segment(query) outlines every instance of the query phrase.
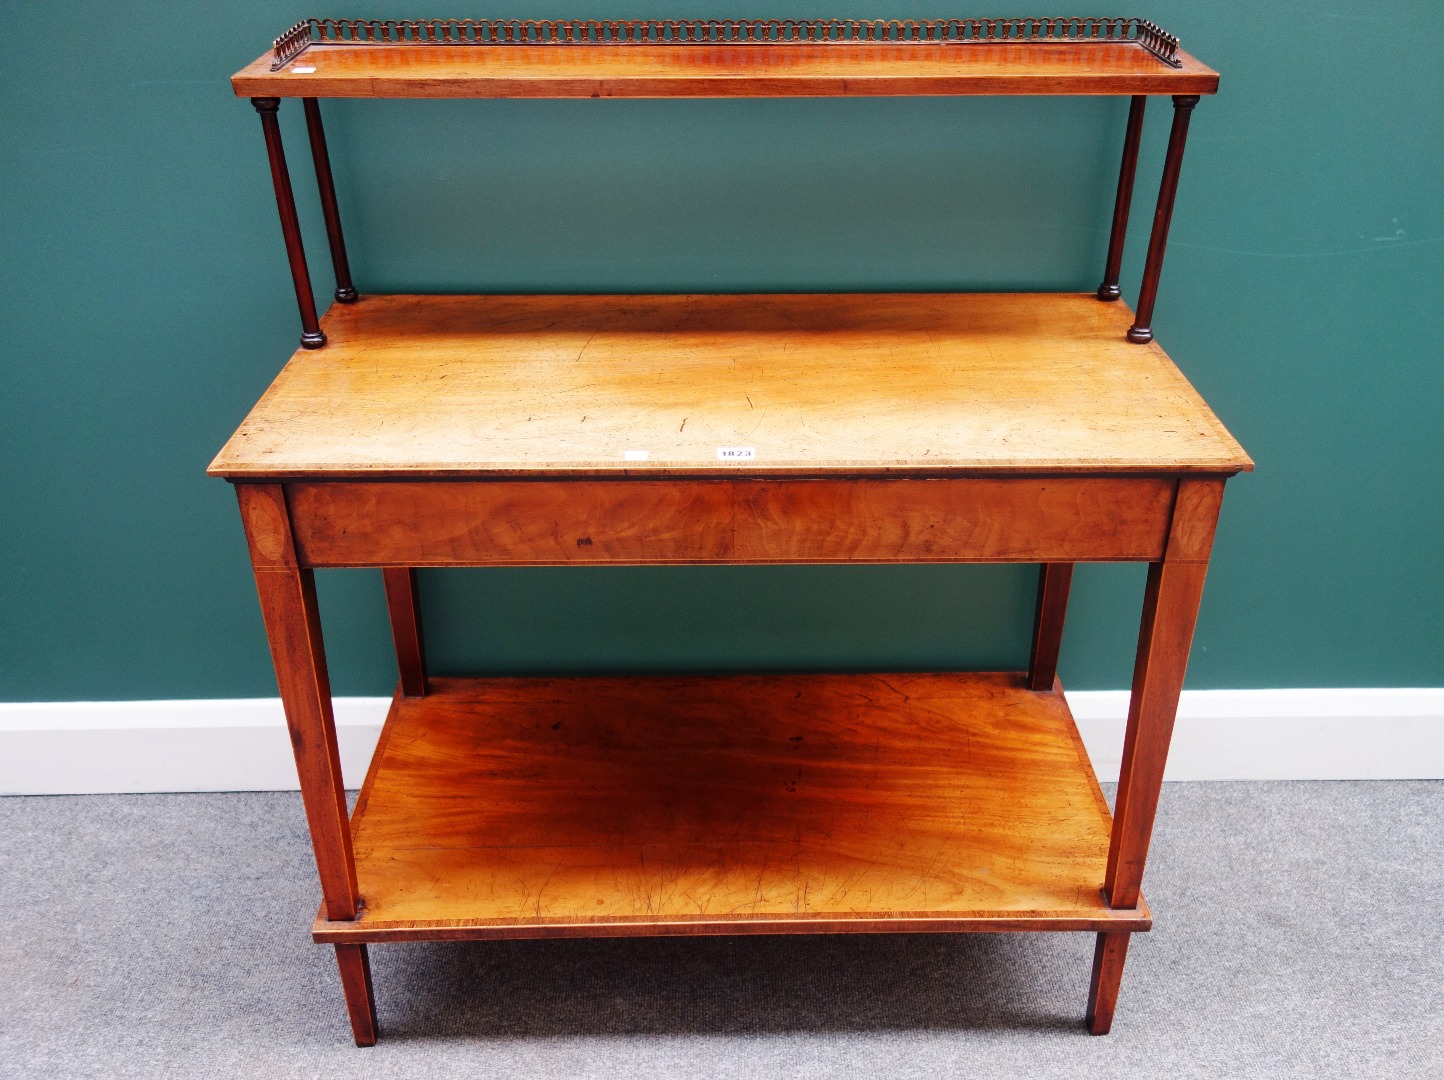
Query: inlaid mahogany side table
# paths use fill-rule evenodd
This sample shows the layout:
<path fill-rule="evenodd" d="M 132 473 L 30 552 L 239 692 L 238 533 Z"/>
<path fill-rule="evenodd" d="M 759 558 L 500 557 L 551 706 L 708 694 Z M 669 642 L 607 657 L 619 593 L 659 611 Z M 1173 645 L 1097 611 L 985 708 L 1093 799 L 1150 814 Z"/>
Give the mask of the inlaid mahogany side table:
<path fill-rule="evenodd" d="M 1130 934 L 1152 926 L 1140 889 L 1164 765 L 1225 480 L 1253 464 L 1157 344 L 1150 323 L 1189 114 L 1218 78 L 1156 27 L 1130 19 L 862 23 L 300 23 L 232 81 L 260 110 L 304 328 L 301 347 L 209 468 L 237 488 L 324 896 L 313 938 L 335 947 L 356 1043 L 374 1043 L 378 1029 L 366 949 L 369 942 L 642 935 L 1040 930 L 1097 932 L 1087 1026 L 1109 1031 Z M 564 296 L 359 296 L 350 280 L 317 97 L 821 96 L 1006 94 L 1127 94 L 1132 100 L 1105 279 L 1097 293 Z M 1028 670 L 985 673 L 566 678 L 428 678 L 416 567 L 1027 561 L 1041 566 L 1033 652 Z M 1116 810 L 1110 816 L 1055 674 L 1073 563 L 1145 561 L 1149 569 Z M 399 686 L 354 812 L 347 815 L 313 576 L 317 567 L 381 567 L 400 672 Z M 275 112 L 283 97 L 303 98 L 337 283 L 335 307 L 317 318 Z M 1136 316 L 1119 299 L 1118 279 L 1146 95 L 1172 95 L 1174 123 Z"/>

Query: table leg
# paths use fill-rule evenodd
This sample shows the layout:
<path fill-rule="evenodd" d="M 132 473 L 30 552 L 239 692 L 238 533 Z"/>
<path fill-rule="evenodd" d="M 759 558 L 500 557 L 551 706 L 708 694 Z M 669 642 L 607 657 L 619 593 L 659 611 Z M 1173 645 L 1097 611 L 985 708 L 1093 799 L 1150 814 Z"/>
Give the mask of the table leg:
<path fill-rule="evenodd" d="M 1034 691 L 1051 691 L 1054 686 L 1074 565 L 1070 563 L 1049 563 L 1041 565 L 1033 645 L 1029 668 L 1029 688 Z"/>
<path fill-rule="evenodd" d="M 238 484 L 236 489 L 250 549 L 266 630 L 295 756 L 302 797 L 323 893 L 323 907 L 327 920 L 353 920 L 361 903 L 340 762 L 312 570 L 298 566 L 284 491 L 280 485 Z M 375 1040 L 374 1004 L 364 946 L 337 946 L 342 983 L 358 1044 Z"/>
<path fill-rule="evenodd" d="M 1224 485 L 1223 479 L 1206 478 L 1179 482 L 1170 533 L 1162 562 L 1150 564 L 1118 787 L 1104 892 L 1112 908 L 1133 908 L 1137 904 L 1179 698 L 1183 682 Z M 1102 1034 L 1108 1029 L 1122 971 L 1127 942 L 1112 940 L 1119 935 L 1100 934 L 1089 1006 L 1090 1030 Z"/>
<path fill-rule="evenodd" d="M 339 944 L 335 946 L 338 966 L 356 1046 L 371 1046 L 376 1043 L 378 1031 L 373 988 L 367 948 L 364 944 Z"/>
<path fill-rule="evenodd" d="M 1126 932 L 1101 932 L 1097 936 L 1090 986 L 1089 1002 L 1086 1021 L 1089 1032 L 1095 1035 L 1107 1035 L 1111 1028 L 1122 972 L 1131 934 Z"/>
<path fill-rule="evenodd" d="M 393 639 L 397 656 L 402 694 L 407 697 L 423 697 L 428 691 L 424 644 L 416 569 L 404 567 L 385 567 L 382 572 Z"/>

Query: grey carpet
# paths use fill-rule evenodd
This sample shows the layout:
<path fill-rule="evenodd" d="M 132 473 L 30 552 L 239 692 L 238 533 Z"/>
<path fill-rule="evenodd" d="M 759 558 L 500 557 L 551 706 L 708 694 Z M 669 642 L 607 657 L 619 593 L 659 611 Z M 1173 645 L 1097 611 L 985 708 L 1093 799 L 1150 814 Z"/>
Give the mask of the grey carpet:
<path fill-rule="evenodd" d="M 383 1036 L 372 1050 L 351 1047 L 331 952 L 307 941 L 318 895 L 297 794 L 292 793 L 0 799 L 0 1077 L 630 1077 L 1100 1077 L 1444 1078 L 1444 782 L 1168 784 L 1146 887 L 1158 928 L 1134 939 L 1113 1036 L 1092 1039 L 1081 1028 L 1091 949 L 1090 935 L 871 936 L 379 946 L 372 950 Z"/>

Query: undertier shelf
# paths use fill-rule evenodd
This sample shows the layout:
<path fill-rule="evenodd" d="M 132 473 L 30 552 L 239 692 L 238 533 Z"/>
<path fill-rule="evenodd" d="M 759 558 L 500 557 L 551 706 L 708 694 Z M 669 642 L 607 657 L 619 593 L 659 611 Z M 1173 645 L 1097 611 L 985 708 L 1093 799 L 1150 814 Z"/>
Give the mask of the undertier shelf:
<path fill-rule="evenodd" d="M 396 698 L 351 823 L 363 908 L 355 922 L 317 920 L 314 936 L 324 942 L 634 935 L 987 930 L 1148 930 L 1148 909 L 1111 911 L 1102 897 L 1111 819 L 1061 691 L 1030 693 L 1020 673 L 501 679 L 437 679 L 426 698 Z"/>

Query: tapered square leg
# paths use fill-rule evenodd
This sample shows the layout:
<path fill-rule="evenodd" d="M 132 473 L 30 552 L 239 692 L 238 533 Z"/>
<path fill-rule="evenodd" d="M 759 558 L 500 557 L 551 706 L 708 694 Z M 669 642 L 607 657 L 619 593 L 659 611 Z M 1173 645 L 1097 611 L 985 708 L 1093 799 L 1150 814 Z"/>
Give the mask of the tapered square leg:
<path fill-rule="evenodd" d="M 298 564 L 284 490 L 277 484 L 237 484 L 236 491 L 247 533 L 260 602 L 298 771 L 299 782 L 319 874 L 327 919 L 354 920 L 359 900 L 353 849 L 313 574 Z"/>
<path fill-rule="evenodd" d="M 1089 1032 L 1094 1035 L 1107 1035 L 1111 1028 L 1131 933 L 1125 932 L 1102 932 L 1097 935 L 1090 987 L 1086 1021 Z"/>
<path fill-rule="evenodd" d="M 408 697 L 421 697 L 427 694 L 427 676 L 416 570 L 408 567 L 385 567 L 382 572 L 388 611 L 398 663 L 402 695 Z"/>
<path fill-rule="evenodd" d="M 1221 478 L 1182 479 L 1178 487 L 1164 560 L 1150 564 L 1121 768 L 1115 802 L 1114 821 L 1103 890 L 1111 908 L 1124 909 L 1137 906 L 1177 708 L 1183 683 L 1223 491 Z M 1102 932 L 1097 938 L 1087 1017 L 1088 1031 L 1099 1036 L 1110 1031 L 1130 935 L 1126 932 Z"/>
<path fill-rule="evenodd" d="M 373 988 L 367 946 L 359 944 L 339 944 L 335 946 L 339 971 L 356 1046 L 373 1046 L 377 1039 L 377 1023 Z"/>
<path fill-rule="evenodd" d="M 1034 691 L 1049 692 L 1054 688 L 1073 570 L 1072 563 L 1052 563 L 1041 565 L 1033 646 L 1029 669 L 1029 688 Z"/>

